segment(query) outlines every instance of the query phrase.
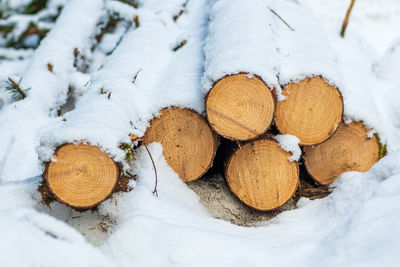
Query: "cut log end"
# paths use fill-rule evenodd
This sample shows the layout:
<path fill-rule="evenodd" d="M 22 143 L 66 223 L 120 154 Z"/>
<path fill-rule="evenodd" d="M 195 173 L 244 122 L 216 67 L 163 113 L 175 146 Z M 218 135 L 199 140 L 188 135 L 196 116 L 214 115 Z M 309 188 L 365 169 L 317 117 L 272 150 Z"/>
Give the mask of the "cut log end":
<path fill-rule="evenodd" d="M 107 153 L 101 151 L 98 147 L 85 144 L 67 144 L 58 148 L 54 156 L 55 161 L 49 162 L 46 169 L 45 176 L 49 189 L 53 193 L 57 200 L 69 206 L 79 209 L 85 209 L 94 207 L 107 198 L 113 191 L 116 185 L 119 175 L 119 171 L 117 166 Z"/>
<path fill-rule="evenodd" d="M 206 100 L 206 108 L 207 118 L 212 128 L 220 135 L 228 139 L 235 140 L 250 140 L 266 132 L 272 121 L 275 110 L 275 100 L 273 95 L 270 90 L 261 79 L 256 76 L 249 78 L 247 74 L 239 74 L 235 75 L 227 76 L 216 82 L 208 94 Z"/>
<path fill-rule="evenodd" d="M 299 184 L 299 170 L 298 163 L 289 161 L 290 154 L 282 149 L 277 142 L 267 139 L 262 139 L 247 143 L 233 153 L 227 165 L 226 172 L 226 179 L 231 190 L 242 202 L 255 209 L 264 211 L 273 210 L 282 206 L 294 195 Z"/>
<path fill-rule="evenodd" d="M 290 83 L 283 91 L 283 95 L 287 98 L 283 101 L 279 101 L 277 104 L 275 125 L 281 133 L 294 135 L 298 137 L 301 145 L 313 145 L 321 143 L 330 137 L 337 129 L 342 118 L 343 112 L 343 103 L 341 94 L 335 87 L 330 85 L 321 77 L 305 78 L 299 83 Z"/>
<path fill-rule="evenodd" d="M 188 109 L 171 108 L 173 109 L 164 109 L 161 113 L 160 117 L 153 119 L 150 126 L 147 130 L 144 137 L 144 144 L 148 145 L 153 142 L 158 142 L 162 144 L 163 148 L 163 154 L 168 164 L 179 176 L 183 181 L 188 182 L 194 181 L 204 175 L 211 166 L 216 152 L 217 140 L 204 118 L 195 112 Z"/>
<path fill-rule="evenodd" d="M 380 152 L 379 140 L 375 134 L 372 138 L 368 138 L 369 131 L 362 123 L 354 122 L 348 125 L 341 123 L 336 133 L 329 139 L 325 142 L 316 146 L 308 146 L 303 148 L 304 152 L 304 161 L 306 169 L 312 178 L 318 183 L 322 185 L 327 185 L 331 183 L 344 172 L 351 171 L 356 171 L 363 172 L 367 171 L 379 160 Z"/>

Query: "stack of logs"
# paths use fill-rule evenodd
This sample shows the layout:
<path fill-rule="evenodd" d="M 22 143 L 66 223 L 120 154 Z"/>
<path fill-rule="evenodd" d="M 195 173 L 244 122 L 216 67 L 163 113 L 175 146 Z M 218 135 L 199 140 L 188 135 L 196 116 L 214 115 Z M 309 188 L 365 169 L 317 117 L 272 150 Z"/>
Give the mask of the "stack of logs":
<path fill-rule="evenodd" d="M 299 186 L 299 162 L 289 160 L 291 154 L 282 149 L 278 143 L 271 137 L 276 131 L 297 136 L 303 149 L 303 162 L 310 176 L 320 185 L 328 185 L 345 171 L 367 171 L 379 159 L 380 145 L 376 135 L 369 136 L 370 131 L 360 122 L 353 122 L 346 124 L 342 122 L 343 104 L 340 92 L 320 77 L 307 78 L 298 83 L 292 83 L 283 88 L 284 101 L 276 101 L 276 97 L 260 78 L 243 74 L 227 76 L 215 83 L 206 98 L 205 104 L 208 123 L 204 118 L 195 112 L 188 109 L 171 108 L 163 110 L 158 118 L 153 119 L 143 139 L 143 144 L 158 142 L 162 144 L 165 159 L 183 181 L 190 182 L 202 177 L 213 164 L 218 144 L 218 137 L 237 141 L 237 148 L 227 157 L 225 166 L 225 178 L 231 190 L 242 202 L 255 209 L 264 211 L 276 209 L 292 198 Z M 118 167 L 106 154 L 96 147 L 82 144 L 77 146 L 72 144 L 60 147 L 55 154 L 56 161 L 49 163 L 44 174 L 49 187 L 59 201 L 76 208 L 90 208 L 100 203 L 114 190 L 118 179 Z"/>
<path fill-rule="evenodd" d="M 227 161 L 225 172 L 226 181 L 234 194 L 244 203 L 258 210 L 272 210 L 281 206 L 293 197 L 299 185 L 299 167 L 297 162 L 289 160 L 290 154 L 282 149 L 279 145 L 271 136 L 278 131 L 282 134 L 289 134 L 298 137 L 303 151 L 303 156 L 302 160 L 308 173 L 318 185 L 328 185 L 344 172 L 349 171 L 358 171 L 363 172 L 369 170 L 380 157 L 380 145 L 376 134 L 370 135 L 371 130 L 367 129 L 361 122 L 352 122 L 348 124 L 342 122 L 343 110 L 343 103 L 341 94 L 337 89 L 318 76 L 305 79 L 297 83 L 290 83 L 283 89 L 284 101 L 275 101 L 276 97 L 266 85 L 257 77 L 252 77 L 245 74 L 238 74 L 225 77 L 215 83 L 206 98 L 206 106 L 207 118 L 211 126 L 217 133 L 225 138 L 242 142 Z"/>
<path fill-rule="evenodd" d="M 163 145 L 163 154 L 167 162 L 183 181 L 190 182 L 202 177 L 213 164 L 220 138 L 234 141 L 235 146 L 227 156 L 224 165 L 225 178 L 232 192 L 243 202 L 254 209 L 266 211 L 275 209 L 283 205 L 293 197 L 300 184 L 300 163 L 304 164 L 306 172 L 320 185 L 328 185 L 345 171 L 367 171 L 380 158 L 380 144 L 377 136 L 364 126 L 362 122 L 352 122 L 348 124 L 343 122 L 343 103 L 342 96 L 338 89 L 321 76 L 311 75 L 299 81 L 298 76 L 291 79 L 298 81 L 286 84 L 282 90 L 279 100 L 275 89 L 268 86 L 277 82 L 273 80 L 277 75 L 275 66 L 265 67 L 258 76 L 251 69 L 259 51 L 259 47 L 264 47 L 265 41 L 257 46 L 250 40 L 259 40 L 258 36 L 266 28 L 263 20 L 270 12 L 266 9 L 263 1 L 255 1 L 253 5 L 248 5 L 240 1 L 217 1 L 218 7 L 222 8 L 223 12 L 232 12 L 233 16 L 222 16 L 220 36 L 216 27 L 211 27 L 214 31 L 213 38 L 221 36 L 208 44 L 221 48 L 212 54 L 229 60 L 223 62 L 232 62 L 233 69 L 237 53 L 249 53 L 240 64 L 242 72 L 223 69 L 224 76 L 215 79 L 205 98 L 206 118 L 189 109 L 165 107 L 159 117 L 153 119 L 142 140 L 144 146 L 157 141 Z M 44 174 L 42 195 L 50 194 L 58 201 L 78 209 L 87 209 L 95 206 L 112 194 L 118 188 L 124 188 L 124 181 L 121 177 L 120 168 L 109 156 L 98 147 L 83 143 L 62 145 L 55 153 L 54 160 L 48 163 Z M 300 162 L 288 160 L 292 155 L 283 149 L 273 137 L 278 133 L 296 136 L 303 151 L 303 156 Z M 288 32 L 282 35 L 283 40 L 280 46 L 292 43 L 297 44 L 286 49 L 308 49 L 309 44 L 300 42 L 305 38 L 300 29 L 288 29 L 279 19 L 275 20 Z M 228 42 L 225 25 L 236 22 L 238 29 L 250 29 L 249 32 L 234 31 L 237 36 Z M 285 54 L 285 64 L 280 71 L 301 61 L 294 57 L 297 51 L 290 51 Z M 235 16 L 235 11 L 248 8 L 249 13 L 262 20 L 256 23 L 247 16 Z M 314 51 L 303 52 L 312 56 L 308 62 L 322 60 L 326 49 L 323 44 L 319 54 L 312 55 Z M 299 16 L 299 23 L 311 18 L 306 14 Z M 228 49 L 217 42 L 227 42 L 234 48 Z M 271 49 L 260 54 L 270 55 L 274 53 L 275 49 Z M 287 1 L 295 10 L 299 9 L 298 4 Z M 284 16 L 293 22 L 297 22 L 295 17 Z M 272 36 L 272 32 L 266 33 L 264 37 Z M 261 64 L 265 63 L 267 57 L 260 60 Z M 315 24 L 312 20 L 306 28 Z M 246 46 L 240 46 L 240 41 L 244 42 Z M 310 41 L 320 40 L 320 36 Z M 252 29 L 251 25 L 261 28 Z M 250 47 L 245 52 L 243 47 Z M 211 66 L 212 70 L 220 70 Z M 306 69 L 302 72 L 312 72 Z M 286 54 L 294 58 L 287 58 Z M 291 12 L 296 15 L 300 12 Z"/>

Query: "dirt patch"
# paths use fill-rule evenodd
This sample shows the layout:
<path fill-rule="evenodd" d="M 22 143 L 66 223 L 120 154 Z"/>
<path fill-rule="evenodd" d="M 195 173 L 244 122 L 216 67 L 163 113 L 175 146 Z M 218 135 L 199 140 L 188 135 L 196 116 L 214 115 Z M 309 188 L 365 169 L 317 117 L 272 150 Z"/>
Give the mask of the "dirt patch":
<path fill-rule="evenodd" d="M 49 207 L 42 205 L 38 206 L 37 210 L 44 212 L 66 223 L 81 233 L 86 239 L 89 242 L 96 246 L 100 245 L 107 239 L 110 234 L 110 231 L 115 224 L 115 222 L 109 216 L 105 216 L 98 213 L 97 210 L 88 210 L 84 212 L 75 211 L 75 210 L 67 206 L 61 204 L 57 202 L 52 202 Z"/>
<path fill-rule="evenodd" d="M 218 219 L 222 219 L 241 226 L 253 226 L 269 220 L 273 218 L 283 211 L 290 210 L 296 208 L 294 200 L 291 200 L 283 206 L 275 211 L 263 212 L 252 209 L 244 204 L 235 196 L 231 192 L 224 179 L 221 175 L 210 175 L 188 184 L 189 188 L 196 192 L 200 198 L 201 202 L 209 211 L 210 215 Z"/>

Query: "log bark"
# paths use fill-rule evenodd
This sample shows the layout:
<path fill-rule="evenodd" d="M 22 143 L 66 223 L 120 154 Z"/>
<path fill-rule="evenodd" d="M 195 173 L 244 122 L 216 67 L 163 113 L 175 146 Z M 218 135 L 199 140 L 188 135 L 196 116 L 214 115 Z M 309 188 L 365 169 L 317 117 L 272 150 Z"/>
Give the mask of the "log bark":
<path fill-rule="evenodd" d="M 77 209 L 86 209 L 94 207 L 104 200 L 113 192 L 119 177 L 119 171 L 117 166 L 107 153 L 101 151 L 98 147 L 85 144 L 67 144 L 58 148 L 54 156 L 55 161 L 48 162 L 44 175 L 48 188 L 55 198 L 60 202 Z"/>
<path fill-rule="evenodd" d="M 226 180 L 232 192 L 245 204 L 255 209 L 263 211 L 273 210 L 280 207 L 293 197 L 299 184 L 299 168 L 298 163 L 289 161 L 290 154 L 282 149 L 276 141 L 268 139 L 259 139 L 245 144 L 236 150 L 229 159 L 225 173 Z"/>
<path fill-rule="evenodd" d="M 275 100 L 273 95 L 269 89 L 260 78 L 254 76 L 249 78 L 247 74 L 238 74 L 225 77 L 215 83 L 213 87 L 207 95 L 205 104 L 206 108 L 207 118 L 212 128 L 220 135 L 231 140 L 247 140 L 252 139 L 266 132 L 271 124 L 275 110 Z"/>
<path fill-rule="evenodd" d="M 203 176 L 212 165 L 216 153 L 217 145 L 217 138 L 212 132 L 205 119 L 195 112 L 188 109 L 170 108 L 172 109 L 164 109 L 159 117 L 152 120 L 150 126 L 146 132 L 143 140 L 145 145 L 155 142 L 161 143 L 163 147 L 163 154 L 168 164 L 179 176 L 184 182 L 191 182 Z"/>
<path fill-rule="evenodd" d="M 341 123 L 336 133 L 329 139 L 323 143 L 316 146 L 307 146 L 303 148 L 304 156 L 303 156 L 306 169 L 310 175 L 318 184 L 327 185 L 331 183 L 343 173 L 350 171 L 355 171 L 364 172 L 369 170 L 380 158 L 380 146 L 378 138 L 375 133 L 372 138 L 368 138 L 369 130 L 360 122 L 353 122 L 348 125 Z"/>
<path fill-rule="evenodd" d="M 279 101 L 277 104 L 275 125 L 282 134 L 290 134 L 298 137 L 301 145 L 313 145 L 321 143 L 327 139 L 337 130 L 343 115 L 343 103 L 341 95 L 337 88 L 329 84 L 322 77 L 314 77 L 312 78 L 307 78 L 298 83 L 291 83 L 283 89 L 283 95 L 287 98 L 283 101 Z"/>

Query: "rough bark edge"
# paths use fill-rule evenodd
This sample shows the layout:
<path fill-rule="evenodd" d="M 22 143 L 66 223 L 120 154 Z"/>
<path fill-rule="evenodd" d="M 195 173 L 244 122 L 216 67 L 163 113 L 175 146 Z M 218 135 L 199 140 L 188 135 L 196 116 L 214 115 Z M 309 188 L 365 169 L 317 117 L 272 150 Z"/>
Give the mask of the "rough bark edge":
<path fill-rule="evenodd" d="M 298 162 L 293 162 L 291 163 L 295 163 L 297 171 L 297 184 L 293 192 L 287 201 L 286 201 L 281 205 L 277 207 L 269 209 L 259 209 L 251 206 L 242 200 L 236 193 L 232 191 L 230 184 L 227 178 L 227 171 L 231 162 L 231 160 L 234 154 L 238 151 L 244 146 L 248 145 L 252 142 L 254 142 L 264 140 L 269 140 L 274 142 L 280 147 L 278 142 L 277 141 L 273 139 L 267 134 L 267 136 L 261 137 L 246 143 L 235 149 L 233 153 L 229 156 L 229 159 L 226 165 L 224 173 L 225 179 L 231 192 L 240 200 L 240 202 L 244 204 L 252 209 L 262 212 L 267 212 L 276 210 L 288 203 L 291 199 L 293 199 L 295 195 L 300 184 L 300 170 Z M 286 153 L 290 154 L 290 152 L 285 151 L 281 148 Z"/>
<path fill-rule="evenodd" d="M 209 126 L 212 130 L 212 131 L 226 139 L 233 141 L 244 142 L 255 140 L 259 138 L 265 134 L 269 129 L 274 122 L 275 120 L 275 115 L 277 104 L 277 95 L 278 94 L 274 93 L 274 87 L 272 90 L 270 87 L 259 75 L 255 74 L 251 74 L 247 72 L 237 72 L 239 73 L 234 73 L 226 75 L 213 82 L 212 86 L 208 91 L 204 98 L 204 103 L 206 118 L 206 120 Z M 258 135 L 248 139 L 241 140 L 235 139 L 231 137 L 222 135 L 216 132 L 212 126 L 210 124 L 208 120 L 207 104 L 209 96 L 210 93 L 218 82 L 227 77 L 236 75 L 241 74 L 242 74 L 251 75 L 260 79 L 269 90 L 273 99 L 274 104 L 273 115 L 270 123 L 265 125 L 267 125 L 266 130 L 262 133 Z"/>
<path fill-rule="evenodd" d="M 331 86 L 335 88 L 338 92 L 339 93 L 342 104 L 341 117 L 342 118 L 335 130 L 324 140 L 321 142 L 315 144 L 309 145 L 301 144 L 303 143 L 299 142 L 299 146 L 301 147 L 306 146 L 313 146 L 318 145 L 323 143 L 332 137 L 337 131 L 341 122 L 343 121 L 344 111 L 344 107 L 343 96 L 339 88 L 331 83 L 321 75 L 310 75 L 312 76 L 307 76 L 301 80 L 300 81 L 294 80 L 291 82 L 286 83 L 288 84 L 282 85 L 281 85 L 284 89 L 282 89 L 282 94 L 283 92 L 283 91 L 288 85 L 292 83 L 298 84 L 299 83 L 305 79 L 310 79 L 315 77 L 319 77 L 321 78 Z M 277 124 L 275 122 L 274 124 L 276 128 L 280 133 L 280 134 L 284 134 L 279 128 Z M 276 119 L 276 117 L 274 117 L 274 122 Z M 283 100 L 281 101 L 286 101 L 284 100 Z"/>
<path fill-rule="evenodd" d="M 300 200 L 301 196 L 307 198 L 311 200 L 317 199 L 324 198 L 331 194 L 334 188 L 333 188 L 328 185 L 320 185 L 315 182 L 313 179 L 314 185 L 309 183 L 306 181 L 301 179 L 300 184 L 293 198 L 296 203 Z"/>

